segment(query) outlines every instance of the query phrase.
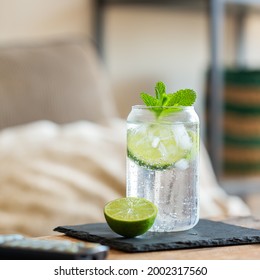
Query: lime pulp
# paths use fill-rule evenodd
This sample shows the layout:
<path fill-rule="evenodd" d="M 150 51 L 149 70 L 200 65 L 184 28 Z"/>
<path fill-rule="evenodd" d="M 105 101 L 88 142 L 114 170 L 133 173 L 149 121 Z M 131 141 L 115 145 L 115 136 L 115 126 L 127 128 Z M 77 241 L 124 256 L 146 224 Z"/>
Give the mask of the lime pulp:
<path fill-rule="evenodd" d="M 107 222 L 111 229 L 118 234 L 129 238 L 141 235 L 143 234 L 151 228 L 155 220 L 157 213 L 157 207 L 153 203 L 148 200 L 144 198 L 134 197 L 124 197 L 112 201 L 106 204 L 104 208 L 104 214 Z"/>
<path fill-rule="evenodd" d="M 194 132 L 190 130 L 188 131 L 183 124 L 167 125 L 158 124 L 154 123 L 155 124 L 143 124 L 128 130 L 127 137 L 127 149 L 128 157 L 134 161 L 139 165 L 151 169 L 162 170 L 172 166 L 182 160 L 191 160 L 196 153 L 197 147 L 197 138 Z"/>

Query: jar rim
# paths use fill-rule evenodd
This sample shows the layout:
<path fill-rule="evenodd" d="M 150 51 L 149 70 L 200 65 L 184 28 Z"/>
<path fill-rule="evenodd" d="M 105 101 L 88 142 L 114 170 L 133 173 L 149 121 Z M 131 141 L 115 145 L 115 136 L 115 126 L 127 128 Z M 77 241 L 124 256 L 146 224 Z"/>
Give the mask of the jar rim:
<path fill-rule="evenodd" d="M 193 110 L 194 108 L 194 106 L 155 106 L 139 105 L 134 105 L 133 104 L 132 109 L 146 109 L 161 108 L 167 109 L 168 107 L 168 109 L 172 108 L 176 108 L 184 110 Z"/>

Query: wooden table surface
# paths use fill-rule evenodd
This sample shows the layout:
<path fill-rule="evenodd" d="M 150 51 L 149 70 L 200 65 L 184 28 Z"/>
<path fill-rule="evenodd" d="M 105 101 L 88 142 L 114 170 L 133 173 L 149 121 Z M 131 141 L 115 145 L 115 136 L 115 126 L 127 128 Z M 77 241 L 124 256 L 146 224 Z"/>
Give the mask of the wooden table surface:
<path fill-rule="evenodd" d="M 170 260 L 260 260 L 260 244 L 251 244 L 249 245 L 236 245 L 230 246 L 189 249 L 170 250 L 162 251 L 139 253 L 128 253 L 112 249 L 109 252 L 107 259 L 112 260 L 163 260 L 161 259 Z M 222 221 L 231 224 L 243 226 L 251 228 L 260 229 L 260 220 L 252 217 L 243 217 L 239 218 L 229 218 Z M 62 234 L 54 235 L 53 236 L 41 237 L 43 239 L 56 239 L 78 241 L 78 240 L 67 236 Z"/>

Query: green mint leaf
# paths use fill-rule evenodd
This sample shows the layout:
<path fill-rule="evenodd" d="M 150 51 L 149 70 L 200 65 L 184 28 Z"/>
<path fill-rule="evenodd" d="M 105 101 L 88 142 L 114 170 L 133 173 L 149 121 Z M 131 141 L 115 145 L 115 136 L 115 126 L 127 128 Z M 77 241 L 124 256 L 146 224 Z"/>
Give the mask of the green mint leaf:
<path fill-rule="evenodd" d="M 175 101 L 176 97 L 175 99 L 175 94 L 173 93 L 168 93 L 167 96 L 167 100 L 164 105 L 164 106 L 171 107 L 169 106 L 173 106 L 177 103 Z"/>
<path fill-rule="evenodd" d="M 146 106 L 150 107 L 151 106 L 158 106 L 158 100 L 152 96 L 146 93 L 141 93 L 140 96 Z"/>
<path fill-rule="evenodd" d="M 170 114 L 174 112 L 178 112 L 182 110 L 180 107 L 175 107 L 171 108 L 170 107 L 162 109 L 161 110 L 159 116 L 162 117 L 168 116 Z"/>
<path fill-rule="evenodd" d="M 174 93 L 166 93 L 166 85 L 160 81 L 156 83 L 155 90 L 155 97 L 143 92 L 140 96 L 146 106 L 155 108 L 148 108 L 154 112 L 157 118 L 169 115 L 173 112 L 181 111 L 183 109 L 178 106 L 192 106 L 196 100 L 196 94 L 194 90 L 190 89 L 181 89 Z"/>
<path fill-rule="evenodd" d="M 166 105 L 167 106 L 192 106 L 194 103 L 196 99 L 196 94 L 194 90 L 188 89 L 182 89 L 173 94 L 168 94 L 169 97 L 167 102 Z"/>
<path fill-rule="evenodd" d="M 155 113 L 157 118 L 158 118 L 161 113 L 162 109 L 160 102 L 161 101 L 152 96 L 146 93 L 141 93 L 140 96 L 146 106 L 150 107 L 152 106 L 157 108 L 151 108 L 150 110 L 154 112 Z"/>
<path fill-rule="evenodd" d="M 159 101 L 160 100 L 163 98 L 163 94 L 166 93 L 166 87 L 164 83 L 160 81 L 156 83 L 155 90 L 156 97 Z"/>

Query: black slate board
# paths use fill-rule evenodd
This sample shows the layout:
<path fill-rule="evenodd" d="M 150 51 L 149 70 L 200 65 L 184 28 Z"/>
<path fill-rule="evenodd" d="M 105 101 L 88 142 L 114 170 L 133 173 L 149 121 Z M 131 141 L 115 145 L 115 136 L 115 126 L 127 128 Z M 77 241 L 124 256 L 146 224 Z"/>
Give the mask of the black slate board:
<path fill-rule="evenodd" d="M 97 242 L 115 249 L 127 252 L 142 252 L 192 248 L 224 246 L 231 245 L 240 245 L 245 244 L 260 243 L 260 230 L 253 229 L 232 225 L 226 224 L 222 222 L 217 222 L 204 219 L 201 219 L 197 225 L 192 229 L 186 231 L 178 232 L 160 233 L 148 232 L 141 236 L 134 238 L 125 238 L 118 235 L 111 230 L 106 223 L 87 224 L 70 226 L 60 226 L 54 229 L 54 230 L 79 239 L 93 242 Z"/>

